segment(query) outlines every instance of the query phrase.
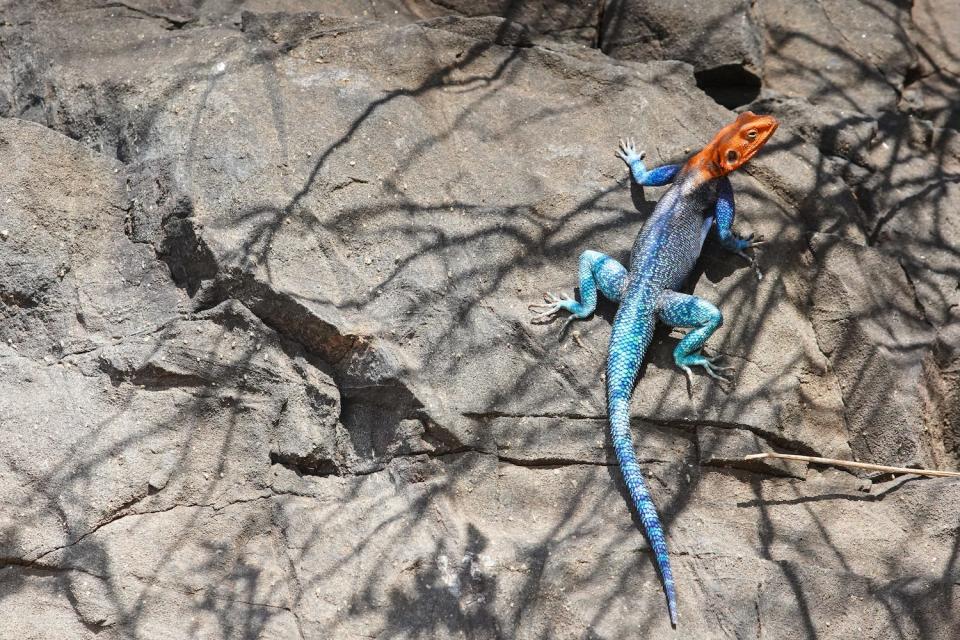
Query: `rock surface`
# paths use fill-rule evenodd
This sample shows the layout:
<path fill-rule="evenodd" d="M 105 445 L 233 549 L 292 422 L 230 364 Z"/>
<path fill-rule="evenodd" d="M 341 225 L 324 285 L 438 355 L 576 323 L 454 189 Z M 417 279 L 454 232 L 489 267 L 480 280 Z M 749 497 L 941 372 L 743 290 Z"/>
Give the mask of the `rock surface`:
<path fill-rule="evenodd" d="M 530 326 L 526 307 L 546 289 L 571 291 L 579 252 L 596 248 L 622 260 L 662 190 L 633 189 L 612 151 L 619 135 L 634 135 L 654 163 L 681 159 L 734 116 L 719 103 L 776 113 L 784 123 L 769 146 L 736 177 L 738 228 L 764 234 L 760 282 L 746 265 L 708 244 L 691 288 L 723 308 L 726 322 L 707 345 L 737 367 L 732 391 L 697 375 L 690 397 L 670 355 L 680 333 L 659 331 L 633 401 L 635 439 L 667 531 L 680 595 L 680 634 L 697 638 L 954 638 L 960 633 L 958 547 L 960 484 L 949 479 L 870 477 L 814 465 L 741 462 L 748 452 L 777 451 L 960 470 L 960 146 L 952 102 L 927 100 L 933 83 L 957 83 L 956 51 L 928 17 L 951 7 L 778 2 L 720 3 L 716 16 L 632 2 L 306 2 L 301 0 L 70 2 L 0 3 L 0 111 L 0 415 L 0 638 L 627 638 L 671 635 L 659 576 L 627 502 L 606 431 L 602 376 L 612 305 L 557 340 L 557 325 Z M 697 48 L 706 23 L 721 18 L 736 25 L 722 47 Z"/>

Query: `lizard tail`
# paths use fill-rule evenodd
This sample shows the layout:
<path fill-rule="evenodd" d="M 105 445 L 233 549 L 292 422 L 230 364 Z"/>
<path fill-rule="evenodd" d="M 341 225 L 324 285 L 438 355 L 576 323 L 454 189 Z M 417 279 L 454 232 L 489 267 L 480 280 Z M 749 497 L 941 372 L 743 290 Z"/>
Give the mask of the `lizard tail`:
<path fill-rule="evenodd" d="M 677 609 L 675 585 L 669 559 L 663 528 L 643 477 L 642 471 L 637 460 L 630 428 L 629 406 L 633 386 L 644 352 L 652 334 L 653 322 L 649 322 L 649 329 L 639 332 L 646 335 L 633 335 L 632 347 L 618 348 L 617 339 L 612 340 L 607 372 L 608 392 L 608 411 L 612 441 L 622 473 L 634 506 L 640 517 L 647 538 L 654 552 L 658 568 L 662 578 L 672 625 L 677 626 Z M 637 349 L 637 337 L 641 345 Z"/>

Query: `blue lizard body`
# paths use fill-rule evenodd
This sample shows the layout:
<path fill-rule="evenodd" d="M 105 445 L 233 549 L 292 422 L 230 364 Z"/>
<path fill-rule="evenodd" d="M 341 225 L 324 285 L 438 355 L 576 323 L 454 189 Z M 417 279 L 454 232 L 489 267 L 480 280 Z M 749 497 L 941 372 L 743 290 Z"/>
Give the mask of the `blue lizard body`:
<path fill-rule="evenodd" d="M 738 236 L 730 230 L 734 216 L 733 191 L 726 174 L 745 163 L 766 141 L 778 125 L 774 118 L 746 113 L 719 132 L 711 143 L 684 165 L 667 165 L 648 171 L 643 164 L 643 153 L 637 153 L 632 142 L 622 142 L 618 154 L 629 167 L 633 178 L 640 186 L 660 186 L 673 182 L 641 229 L 631 250 L 629 271 L 612 258 L 596 251 L 585 251 L 579 259 L 580 301 L 548 294 L 545 304 L 530 307 L 540 312 L 534 321 L 552 320 L 562 309 L 571 313 L 567 321 L 590 316 L 596 308 L 598 289 L 609 300 L 620 303 L 611 332 L 606 375 L 608 412 L 613 446 L 626 484 L 656 558 L 666 594 L 671 623 L 677 625 L 676 592 L 664 532 L 637 460 L 630 429 L 629 409 L 633 387 L 658 319 L 670 326 L 692 328 L 674 349 L 674 361 L 692 381 L 691 367 L 701 366 L 709 376 L 722 380 L 721 369 L 700 352 L 706 340 L 723 322 L 722 314 L 711 302 L 678 291 L 693 269 L 709 231 L 714 228 L 723 247 L 749 259 L 744 250 L 758 243 Z"/>

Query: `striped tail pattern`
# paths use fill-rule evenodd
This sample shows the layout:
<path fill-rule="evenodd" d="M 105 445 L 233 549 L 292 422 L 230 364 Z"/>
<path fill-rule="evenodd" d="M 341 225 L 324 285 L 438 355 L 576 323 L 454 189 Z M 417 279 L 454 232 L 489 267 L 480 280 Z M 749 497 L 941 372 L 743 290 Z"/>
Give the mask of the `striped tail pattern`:
<path fill-rule="evenodd" d="M 645 483 L 637 460 L 630 428 L 630 414 L 629 409 L 632 390 L 644 353 L 652 337 L 654 321 L 653 315 L 640 314 L 639 318 L 635 316 L 632 322 L 615 322 L 612 333 L 607 371 L 608 411 L 612 441 L 622 473 L 633 503 L 641 519 L 646 536 L 654 552 L 665 590 L 671 622 L 675 627 L 677 623 L 677 608 L 675 588 L 664 532 L 655 507 Z"/>

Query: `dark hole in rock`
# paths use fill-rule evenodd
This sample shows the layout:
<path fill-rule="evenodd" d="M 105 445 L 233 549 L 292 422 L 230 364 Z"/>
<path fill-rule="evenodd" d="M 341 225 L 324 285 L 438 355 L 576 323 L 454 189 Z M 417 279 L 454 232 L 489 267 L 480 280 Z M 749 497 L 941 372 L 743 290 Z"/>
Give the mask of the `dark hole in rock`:
<path fill-rule="evenodd" d="M 732 109 L 748 104 L 756 99 L 760 94 L 762 83 L 759 77 L 741 65 L 731 64 L 696 72 L 695 79 L 697 86 L 715 101 L 725 107 Z"/>

